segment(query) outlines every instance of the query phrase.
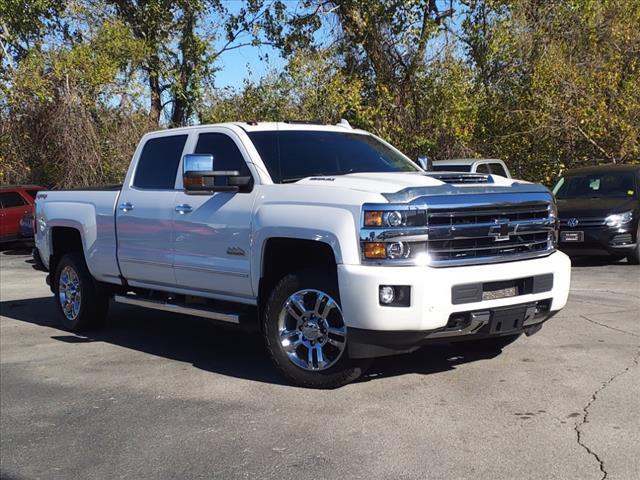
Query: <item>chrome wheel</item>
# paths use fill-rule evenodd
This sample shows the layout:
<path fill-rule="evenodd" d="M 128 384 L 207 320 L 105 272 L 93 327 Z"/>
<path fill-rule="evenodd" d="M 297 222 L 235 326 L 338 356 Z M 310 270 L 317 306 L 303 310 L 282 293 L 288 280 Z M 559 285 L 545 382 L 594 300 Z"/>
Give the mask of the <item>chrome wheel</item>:
<path fill-rule="evenodd" d="M 316 371 L 328 369 L 338 361 L 345 350 L 347 330 L 343 320 L 342 312 L 336 301 L 328 294 L 319 290 L 305 289 L 293 293 L 286 301 L 278 316 L 278 331 L 280 346 L 293 364 L 305 370 Z"/>
<path fill-rule="evenodd" d="M 68 321 L 75 321 L 80 312 L 81 304 L 81 292 L 80 281 L 77 272 L 70 266 L 65 266 L 60 275 L 59 279 L 58 292 L 59 302 L 63 312 Z"/>

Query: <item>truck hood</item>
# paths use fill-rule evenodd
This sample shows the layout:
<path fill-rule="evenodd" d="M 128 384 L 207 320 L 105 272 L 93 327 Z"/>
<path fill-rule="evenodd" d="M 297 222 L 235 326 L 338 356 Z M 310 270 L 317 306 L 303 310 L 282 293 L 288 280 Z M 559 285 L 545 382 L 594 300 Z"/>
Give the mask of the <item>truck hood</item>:
<path fill-rule="evenodd" d="M 328 176 L 308 177 L 297 182 L 298 185 L 321 186 L 325 187 L 329 186 L 371 193 L 381 194 L 398 192 L 408 188 L 421 188 L 438 187 L 466 189 L 480 188 L 486 188 L 487 184 L 475 184 L 451 185 L 432 177 L 428 174 L 417 172 L 372 172 L 370 173 L 356 173 L 334 176 Z M 510 187 L 515 181 L 493 175 L 491 186 Z"/>

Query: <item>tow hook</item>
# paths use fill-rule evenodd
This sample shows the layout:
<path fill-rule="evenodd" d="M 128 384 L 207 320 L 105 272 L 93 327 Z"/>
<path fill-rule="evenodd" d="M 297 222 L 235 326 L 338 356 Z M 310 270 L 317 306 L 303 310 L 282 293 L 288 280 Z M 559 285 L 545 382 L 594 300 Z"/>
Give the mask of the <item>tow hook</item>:
<path fill-rule="evenodd" d="M 526 328 L 525 331 L 525 335 L 528 337 L 533 335 L 539 331 L 540 331 L 542 327 L 542 323 Z"/>

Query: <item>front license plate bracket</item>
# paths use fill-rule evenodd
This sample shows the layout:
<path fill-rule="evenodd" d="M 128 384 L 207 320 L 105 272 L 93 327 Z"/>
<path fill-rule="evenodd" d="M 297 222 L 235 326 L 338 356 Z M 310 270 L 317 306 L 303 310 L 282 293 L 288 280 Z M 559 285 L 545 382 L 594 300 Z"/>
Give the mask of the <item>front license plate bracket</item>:
<path fill-rule="evenodd" d="M 490 324 L 490 334 L 500 334 L 522 330 L 524 323 L 533 312 L 534 315 L 535 309 L 531 312 L 525 307 L 519 307 L 517 308 L 510 308 L 501 310 L 497 310 L 493 313 Z"/>

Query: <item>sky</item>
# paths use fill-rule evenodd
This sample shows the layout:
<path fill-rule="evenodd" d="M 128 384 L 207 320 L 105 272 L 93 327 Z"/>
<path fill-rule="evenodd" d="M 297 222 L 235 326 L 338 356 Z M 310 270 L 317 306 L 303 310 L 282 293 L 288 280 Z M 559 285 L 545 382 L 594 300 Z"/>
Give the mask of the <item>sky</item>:
<path fill-rule="evenodd" d="M 249 46 L 241 48 L 225 52 L 219 57 L 218 64 L 220 70 L 216 72 L 215 81 L 215 86 L 218 88 L 230 87 L 237 88 L 241 88 L 244 80 L 249 78 L 257 80 L 261 78 L 271 69 L 282 70 L 287 62 L 280 55 L 278 51 L 268 46 L 257 47 Z M 268 62 L 259 57 L 266 55 L 268 58 Z"/>
<path fill-rule="evenodd" d="M 282 71 L 288 62 L 280 55 L 280 51 L 269 46 L 246 46 L 225 52 L 218 59 L 217 66 L 221 69 L 216 72 L 215 85 L 218 88 L 230 87 L 241 88 L 245 79 L 259 80 L 270 70 Z M 314 37 L 317 44 L 322 44 L 324 40 L 330 37 L 332 33 L 330 24 L 325 24 L 315 33 Z M 230 13 L 237 13 L 245 2 L 234 0 L 223 0 Z M 292 11 L 299 11 L 301 3 L 299 0 L 284 0 L 288 8 Z M 224 40 L 220 39 L 217 46 L 221 46 Z"/>

